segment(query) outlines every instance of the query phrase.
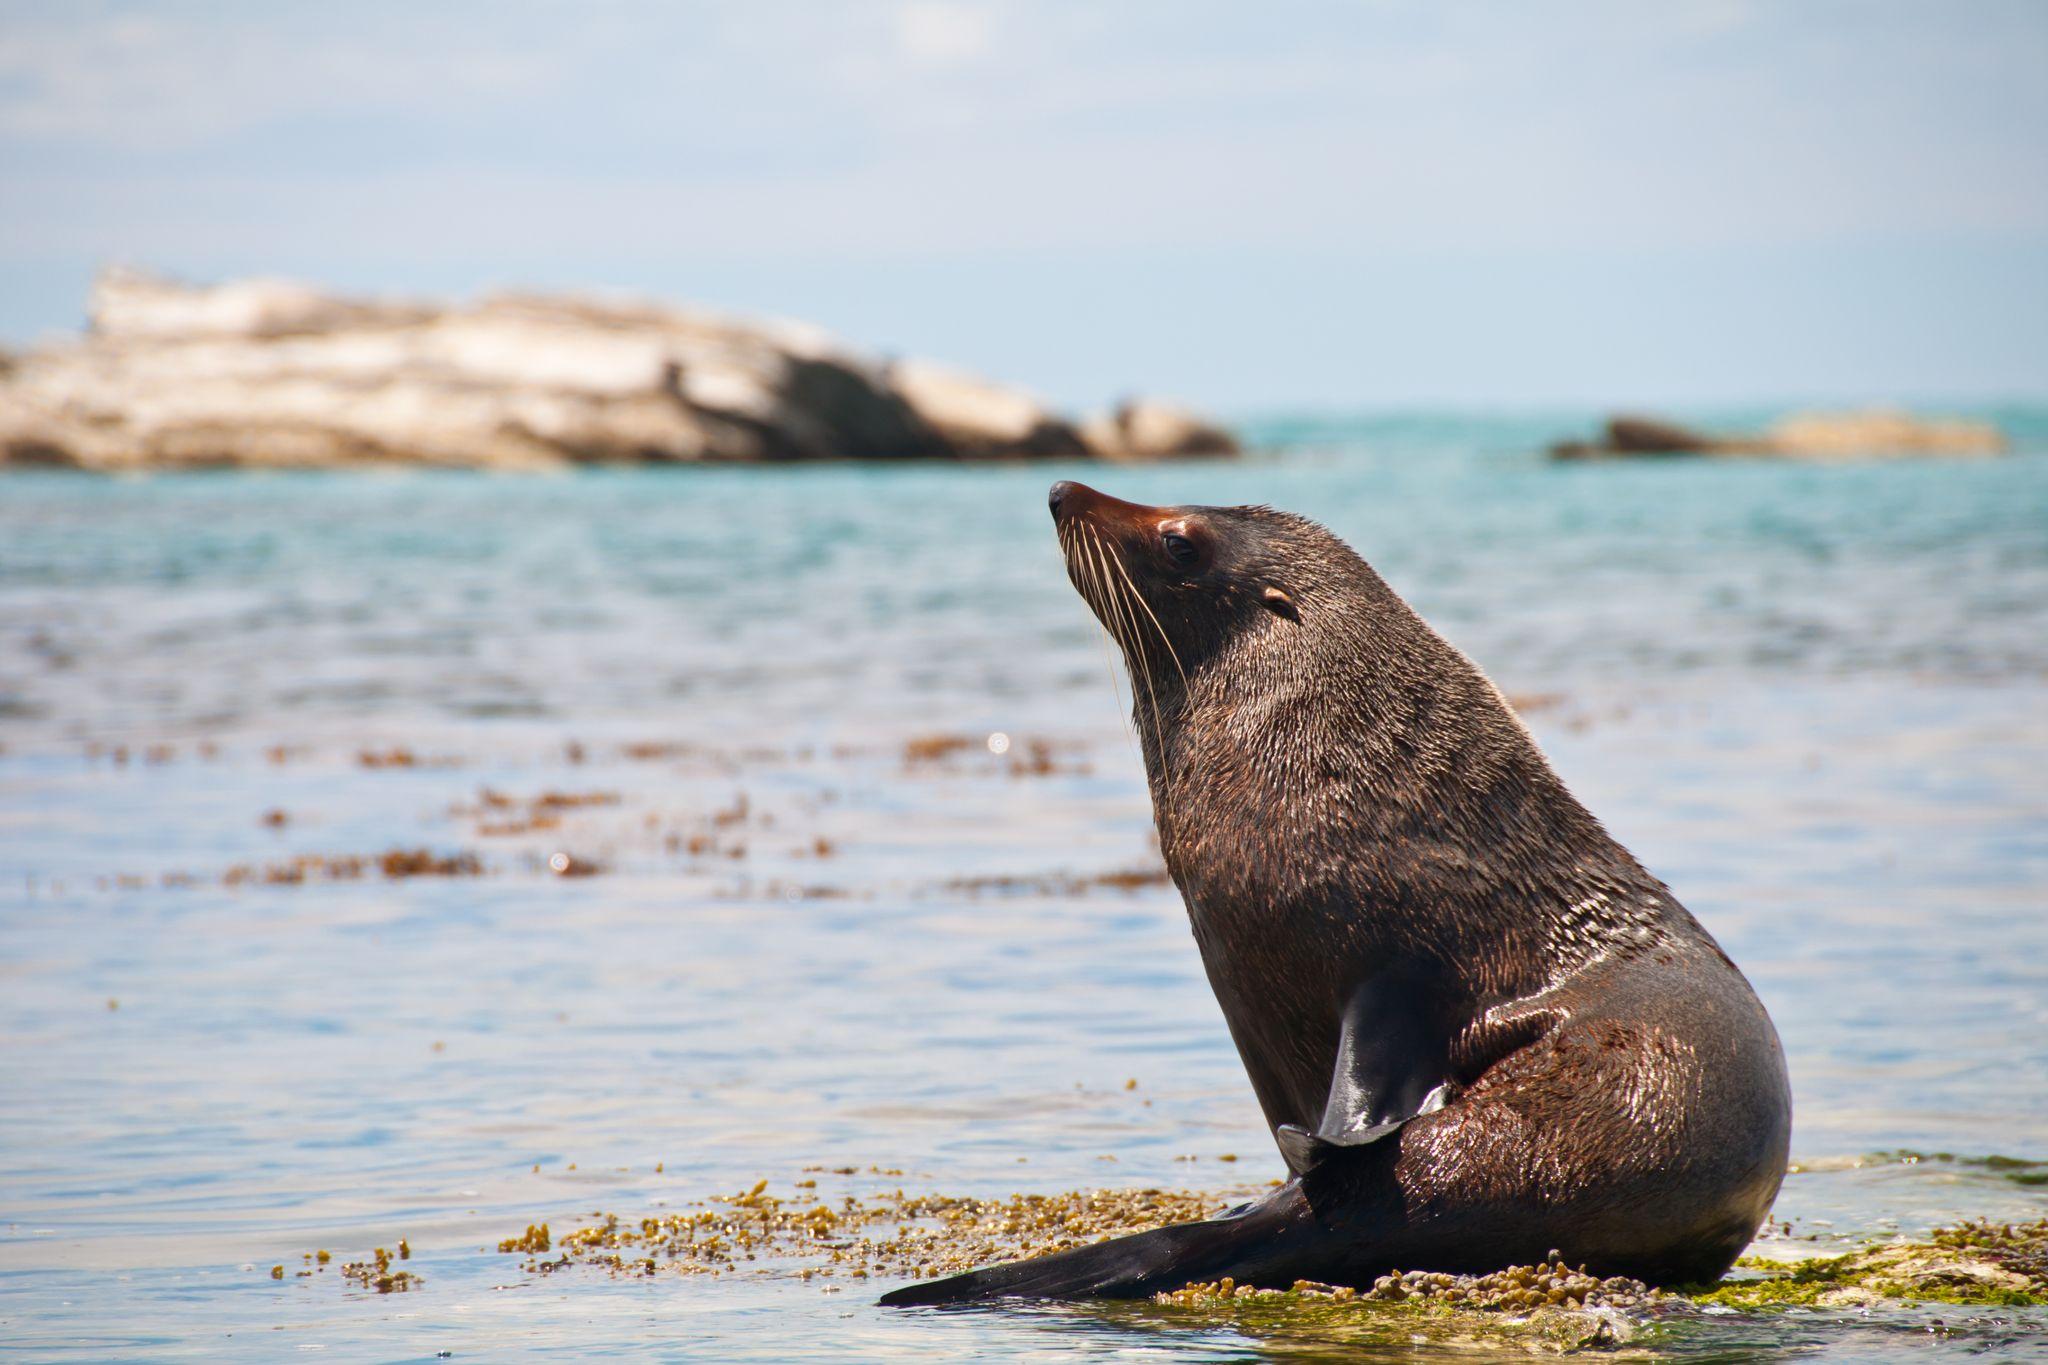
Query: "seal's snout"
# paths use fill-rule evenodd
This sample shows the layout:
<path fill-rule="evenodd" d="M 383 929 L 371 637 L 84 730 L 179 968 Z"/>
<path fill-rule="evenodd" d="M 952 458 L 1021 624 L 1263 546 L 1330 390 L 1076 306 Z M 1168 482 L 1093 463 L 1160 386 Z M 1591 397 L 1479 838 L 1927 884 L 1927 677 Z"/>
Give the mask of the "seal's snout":
<path fill-rule="evenodd" d="M 1133 506 L 1106 496 L 1088 485 L 1068 480 L 1061 480 L 1052 485 L 1048 494 L 1048 506 L 1055 521 L 1064 521 L 1083 515 Z"/>
<path fill-rule="evenodd" d="M 1108 496 L 1085 484 L 1064 480 L 1053 484 L 1048 493 L 1048 505 L 1055 522 L 1063 525 L 1082 519 L 1104 531 L 1114 527 L 1134 527 L 1160 516 L 1164 510 L 1127 502 Z"/>

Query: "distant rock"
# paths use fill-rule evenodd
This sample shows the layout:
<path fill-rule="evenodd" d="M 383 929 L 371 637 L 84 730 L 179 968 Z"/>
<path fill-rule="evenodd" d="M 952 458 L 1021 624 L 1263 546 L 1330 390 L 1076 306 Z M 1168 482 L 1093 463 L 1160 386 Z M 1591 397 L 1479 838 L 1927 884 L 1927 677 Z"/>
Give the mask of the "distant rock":
<path fill-rule="evenodd" d="M 831 459 L 987 459 L 1211 453 L 1168 448 L 1153 425 L 1107 419 L 1116 439 L 1099 443 L 1028 395 L 924 361 L 876 361 L 814 328 L 622 301 L 505 294 L 463 308 L 342 298 L 287 281 L 249 280 L 198 288 L 132 270 L 108 270 L 95 283 L 85 337 L 0 358 L 0 463 L 113 470 L 231 465 L 309 467 L 394 463 L 524 469 L 593 462 L 748 462 Z M 1221 441 L 1229 434 L 1184 418 Z"/>
<path fill-rule="evenodd" d="M 1116 460 L 1144 460 L 1185 457 L 1236 455 L 1240 448 L 1231 432 L 1172 404 L 1150 399 L 1129 399 L 1108 415 L 1086 424 L 1082 433 L 1091 449 L 1102 458 Z"/>
<path fill-rule="evenodd" d="M 1893 456 L 1928 455 L 1972 457 L 2003 454 L 2009 446 L 2002 432 L 1992 423 L 1977 420 L 1918 418 L 1899 410 L 1879 409 L 1860 412 L 1795 414 L 1771 425 L 1764 439 L 1771 454 L 1810 459 L 1851 458 L 1868 455 Z"/>
<path fill-rule="evenodd" d="M 2004 435 L 1991 423 L 1976 420 L 1919 418 L 1891 408 L 1852 412 L 1795 414 L 1774 422 L 1762 435 L 1713 435 L 1651 417 L 1619 415 L 1607 420 L 1601 441 L 1562 441 L 1549 448 L 1552 459 L 1570 460 L 1630 457 L 1741 456 L 1815 460 L 1927 456 L 1970 457 L 1997 455 L 2008 449 Z"/>
<path fill-rule="evenodd" d="M 888 366 L 887 378 L 916 414 L 955 448 L 969 455 L 1006 456 L 1084 456 L 1090 453 L 1073 424 L 1050 414 L 1031 396 L 944 366 L 922 361 L 902 361 Z"/>
<path fill-rule="evenodd" d="M 100 272 L 89 305 L 93 330 L 100 335 L 131 338 L 226 337 L 275 337 L 329 331 L 352 324 L 424 321 L 431 310 L 403 305 L 341 299 L 295 281 L 257 278 L 201 288 L 183 286 L 132 268 L 114 267 Z"/>

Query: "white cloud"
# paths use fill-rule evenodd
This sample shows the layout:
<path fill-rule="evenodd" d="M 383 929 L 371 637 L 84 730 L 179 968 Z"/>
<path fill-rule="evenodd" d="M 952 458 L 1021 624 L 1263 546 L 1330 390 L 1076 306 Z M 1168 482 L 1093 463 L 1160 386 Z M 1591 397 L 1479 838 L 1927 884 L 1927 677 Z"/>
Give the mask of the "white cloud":
<path fill-rule="evenodd" d="M 1852 34 L 1781 12 L 1754 11 L 1738 39 L 1696 36 L 1746 17 L 1730 0 L 1644 11 L 1609 0 L 1538 7 L 1389 4 L 1347 11 L 1277 0 L 1278 14 L 1152 0 L 1118 3 L 886 0 L 825 6 L 791 0 L 697 5 L 594 0 L 571 10 L 364 3 L 346 13 L 291 6 L 224 19 L 216 7 L 165 4 L 140 15 L 62 9 L 0 27 L 0 154 L 19 158 L 0 247 L 56 253 L 81 240 L 125 242 L 185 221 L 201 239 L 262 223 L 262 240 L 353 243 L 387 223 L 421 254 L 491 236 L 542 241 L 577 259 L 641 235 L 688 249 L 967 251 L 1160 245 L 1356 249 L 1462 241 L 1519 247 L 1712 243 L 1962 231 L 2037 231 L 2048 218 L 2048 181 L 2017 172 L 2038 159 L 2043 102 L 2024 44 L 1994 27 L 1929 26 L 1907 10 Z M 235 134 L 231 157 L 152 158 Z"/>
<path fill-rule="evenodd" d="M 374 34 L 352 35 L 114 13 L 71 22 L 11 23 L 0 35 L 0 138 L 88 143 L 130 151 L 160 151 L 189 147 L 251 125 L 313 111 L 393 112 L 450 109 L 465 101 L 512 99 L 545 90 L 558 64 L 553 52 L 480 46 L 460 30 L 419 33 L 409 42 L 393 42 Z"/>
<path fill-rule="evenodd" d="M 1754 6 L 1747 0 L 1688 0 L 1687 4 L 1670 4 L 1664 12 L 1675 33 L 1684 38 L 1712 38 L 1734 33 L 1751 25 L 1755 18 Z"/>
<path fill-rule="evenodd" d="M 900 53 L 915 66 L 948 67 L 970 64 L 988 55 L 994 44 L 996 17 L 991 8 L 949 0 L 908 0 L 897 7 L 894 17 L 895 33 Z"/>

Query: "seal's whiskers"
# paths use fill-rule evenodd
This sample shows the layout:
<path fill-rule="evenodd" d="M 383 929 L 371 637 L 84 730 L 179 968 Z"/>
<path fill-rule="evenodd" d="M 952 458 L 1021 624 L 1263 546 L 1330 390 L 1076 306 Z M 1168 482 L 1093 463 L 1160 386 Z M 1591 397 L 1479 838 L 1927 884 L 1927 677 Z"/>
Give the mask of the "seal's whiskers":
<path fill-rule="evenodd" d="M 1092 566 L 1079 554 L 1078 535 L 1062 524 L 1057 530 L 1070 580 L 1098 620 L 1099 625 L 1103 623 L 1103 612 L 1092 583 Z M 1100 639 L 1103 647 L 1105 664 L 1112 683 L 1112 694 L 1134 744 L 1136 740 L 1135 727 L 1129 712 L 1125 710 L 1113 657 L 1110 652 L 1112 637 L 1106 629 Z"/>
<path fill-rule="evenodd" d="M 1114 608 L 1119 625 L 1117 635 L 1133 673 L 1142 681 L 1151 709 L 1156 748 L 1162 766 L 1165 761 L 1162 714 L 1153 680 L 1151 660 L 1148 651 L 1143 648 L 1135 615 L 1124 603 L 1116 581 L 1109 578 L 1109 565 L 1116 563 L 1114 552 L 1104 542 L 1101 534 L 1090 527 L 1090 537 L 1094 544 L 1099 569 L 1110 590 L 1107 595 Z"/>
<path fill-rule="evenodd" d="M 1158 618 L 1137 588 L 1128 571 L 1119 560 L 1114 560 L 1115 566 L 1129 590 L 1131 596 L 1144 611 L 1154 626 L 1181 676 L 1184 687 L 1187 682 L 1187 674 L 1167 633 Z"/>

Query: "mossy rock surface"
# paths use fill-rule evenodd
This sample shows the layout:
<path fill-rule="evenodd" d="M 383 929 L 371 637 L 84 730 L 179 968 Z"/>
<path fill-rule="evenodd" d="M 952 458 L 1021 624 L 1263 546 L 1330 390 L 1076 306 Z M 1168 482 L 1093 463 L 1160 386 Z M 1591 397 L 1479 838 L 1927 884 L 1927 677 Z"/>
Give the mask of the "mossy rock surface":
<path fill-rule="evenodd" d="M 1685 1293 L 1693 1302 L 1749 1310 L 1802 1306 L 1871 1306 L 1889 1301 L 2024 1308 L 2048 1305 L 2048 1219 L 2017 1223 L 1970 1222 L 1935 1230 L 1926 1242 L 1900 1241 L 1835 1256 L 1788 1263 L 1746 1256 L 1734 1276 L 1711 1287 L 1698 1287 Z"/>

